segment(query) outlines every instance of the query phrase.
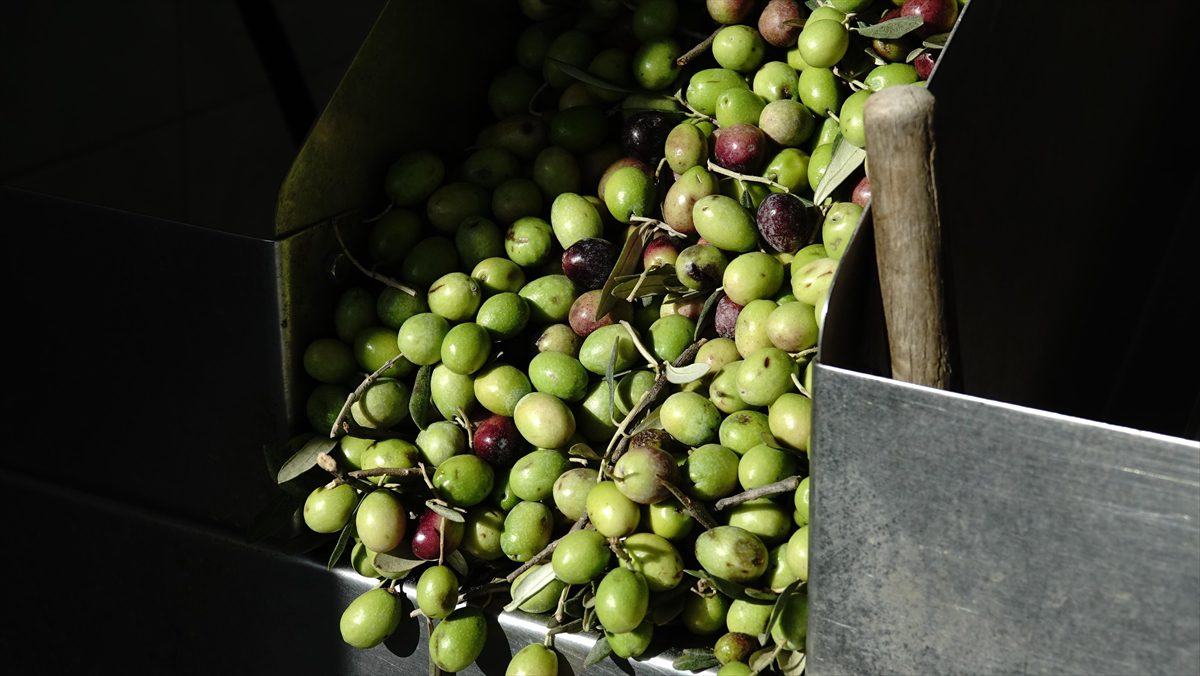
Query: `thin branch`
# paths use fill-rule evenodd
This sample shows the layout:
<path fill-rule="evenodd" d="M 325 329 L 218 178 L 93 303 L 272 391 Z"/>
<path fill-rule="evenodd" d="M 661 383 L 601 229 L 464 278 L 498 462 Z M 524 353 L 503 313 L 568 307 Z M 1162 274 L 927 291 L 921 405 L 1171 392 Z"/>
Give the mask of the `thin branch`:
<path fill-rule="evenodd" d="M 669 481 L 661 481 L 662 485 L 668 489 L 690 515 L 694 518 L 706 529 L 710 529 L 715 528 L 719 525 L 703 505 L 689 497 L 680 489 Z"/>
<path fill-rule="evenodd" d="M 720 166 L 709 159 L 707 165 L 708 169 L 716 173 L 729 177 L 745 181 L 763 184 L 776 188 L 788 194 L 794 194 L 787 187 L 773 180 L 763 177 L 738 173 Z"/>
<path fill-rule="evenodd" d="M 341 427 L 344 434 L 354 437 L 364 439 L 380 440 L 404 438 L 404 434 L 398 431 L 369 428 L 358 424 L 349 419 L 342 421 Z"/>
<path fill-rule="evenodd" d="M 681 67 L 686 65 L 709 49 L 717 36 L 721 29 L 719 27 L 696 45 L 676 59 L 676 64 Z"/>
<path fill-rule="evenodd" d="M 366 478 L 380 476 L 402 477 L 423 476 L 423 470 L 418 467 L 412 468 L 376 468 L 357 470 L 345 473 L 347 477 L 356 478 Z"/>
<path fill-rule="evenodd" d="M 404 292 L 412 296 L 417 296 L 418 292 L 414 289 L 403 284 L 392 278 L 373 271 L 362 265 L 350 252 L 344 241 L 339 227 L 335 222 L 334 229 L 334 233 L 343 252 L 353 265 L 361 272 L 367 276 L 388 286 Z"/>
<path fill-rule="evenodd" d="M 368 375 L 348 397 L 331 427 L 330 438 L 337 438 L 339 430 L 351 407 L 376 380 L 385 372 L 393 367 L 404 355 L 398 354 L 386 362 L 374 372 Z"/>
<path fill-rule="evenodd" d="M 688 110 L 688 117 L 706 120 L 716 125 L 716 121 L 715 117 L 710 116 L 699 111 L 689 104 L 682 95 L 682 90 L 680 90 L 671 98 Z"/>
<path fill-rule="evenodd" d="M 800 484 L 802 477 L 796 475 L 724 498 L 716 502 L 715 507 L 717 511 L 746 502 L 760 498 L 773 496 L 795 490 Z"/>
<path fill-rule="evenodd" d="M 511 584 L 518 576 L 549 557 L 553 552 L 565 535 L 547 544 L 545 548 L 508 574 L 504 579 Z M 568 532 L 568 534 L 579 530 L 586 526 L 588 522 L 588 516 L 585 511 L 575 523 Z"/>
<path fill-rule="evenodd" d="M 618 321 L 627 331 L 631 340 L 651 368 L 657 373 L 661 368 L 655 356 L 645 347 L 636 331 L 628 321 L 624 320 Z"/>
<path fill-rule="evenodd" d="M 630 223 L 644 223 L 652 226 L 656 229 L 661 230 L 673 237 L 684 238 L 688 236 L 676 230 L 664 221 L 652 218 L 639 216 L 630 216 Z"/>

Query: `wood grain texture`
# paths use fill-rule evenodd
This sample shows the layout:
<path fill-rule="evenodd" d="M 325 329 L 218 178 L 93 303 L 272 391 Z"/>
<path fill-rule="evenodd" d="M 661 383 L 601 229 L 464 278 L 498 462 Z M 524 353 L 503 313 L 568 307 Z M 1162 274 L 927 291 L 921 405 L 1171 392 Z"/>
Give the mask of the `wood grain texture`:
<path fill-rule="evenodd" d="M 945 390 L 950 376 L 948 342 L 945 329 L 944 297 L 941 268 L 941 232 L 935 169 L 935 140 L 933 130 L 934 98 L 924 87 L 906 86 L 883 89 L 866 100 L 865 121 L 877 259 L 889 340 L 893 377 L 904 381 Z"/>

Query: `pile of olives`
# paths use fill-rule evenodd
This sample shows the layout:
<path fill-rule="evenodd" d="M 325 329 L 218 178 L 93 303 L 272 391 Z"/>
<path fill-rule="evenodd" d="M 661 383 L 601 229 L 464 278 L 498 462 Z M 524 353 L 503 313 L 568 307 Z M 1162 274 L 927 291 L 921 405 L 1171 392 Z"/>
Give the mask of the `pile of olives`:
<path fill-rule="evenodd" d="M 382 186 L 390 207 L 364 223 L 360 247 L 342 253 L 366 274 L 337 300 L 330 334 L 307 345 L 302 366 L 316 383 L 307 399 L 307 417 L 316 435 L 299 454 L 334 475 L 303 504 L 303 520 L 313 531 L 340 535 L 335 558 L 347 550 L 354 571 L 379 583 L 345 608 L 340 629 L 347 644 L 366 649 L 382 643 L 401 624 L 404 581 L 415 584 L 417 609 L 432 625 L 428 651 L 436 668 L 453 673 L 470 665 L 483 651 L 486 604 L 548 615 L 552 635 L 513 654 L 508 674 L 557 674 L 556 631 L 600 631 L 592 659 L 643 656 L 655 636 L 698 636 L 675 666 L 693 671 L 721 664 L 720 674 L 802 671 L 807 609 L 811 367 L 832 275 L 871 193 L 863 159 L 863 104 L 879 88 L 922 85 L 959 11 L 956 0 L 769 0 L 640 0 L 519 0 L 527 24 L 515 43 L 516 64 L 495 74 L 486 92 L 494 120 L 459 157 L 415 149 L 395 159 Z"/>

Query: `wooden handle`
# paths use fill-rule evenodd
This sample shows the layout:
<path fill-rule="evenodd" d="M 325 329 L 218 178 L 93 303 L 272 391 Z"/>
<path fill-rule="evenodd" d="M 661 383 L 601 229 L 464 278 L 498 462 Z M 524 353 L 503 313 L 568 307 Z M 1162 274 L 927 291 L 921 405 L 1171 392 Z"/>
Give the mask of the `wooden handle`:
<path fill-rule="evenodd" d="M 941 230 L 934 167 L 935 143 L 933 128 L 934 98 L 924 87 L 894 86 L 870 95 L 865 105 L 865 125 L 877 259 L 894 379 L 945 390 L 949 382 L 949 349 L 945 329 L 943 287 L 941 281 Z"/>

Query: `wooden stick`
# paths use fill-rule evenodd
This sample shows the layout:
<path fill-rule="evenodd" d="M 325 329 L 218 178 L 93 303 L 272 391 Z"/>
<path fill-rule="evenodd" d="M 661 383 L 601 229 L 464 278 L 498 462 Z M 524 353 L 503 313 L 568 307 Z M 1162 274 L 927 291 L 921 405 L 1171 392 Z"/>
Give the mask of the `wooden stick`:
<path fill-rule="evenodd" d="M 936 149 L 933 126 L 934 98 L 924 87 L 903 86 L 884 89 L 868 98 L 865 108 L 865 122 L 877 259 L 894 379 L 945 390 L 950 376 L 948 341 L 945 330 L 944 305 L 941 265 L 941 229 L 934 161 Z"/>

